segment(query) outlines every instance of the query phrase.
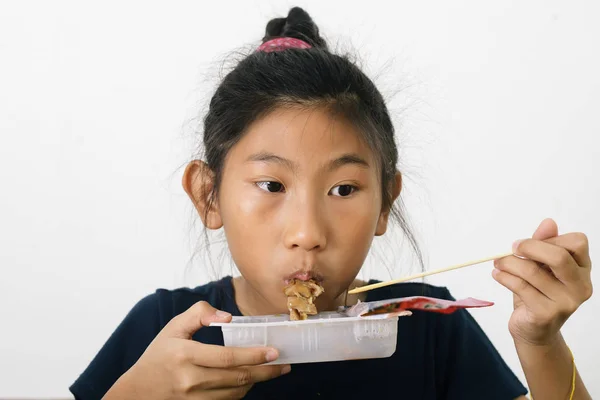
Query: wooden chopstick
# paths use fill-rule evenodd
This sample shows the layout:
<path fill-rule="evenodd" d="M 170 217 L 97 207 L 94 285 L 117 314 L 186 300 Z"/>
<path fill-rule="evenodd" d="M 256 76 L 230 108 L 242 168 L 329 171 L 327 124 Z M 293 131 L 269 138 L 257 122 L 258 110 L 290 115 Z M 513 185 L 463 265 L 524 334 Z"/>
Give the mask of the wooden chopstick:
<path fill-rule="evenodd" d="M 452 266 L 425 272 L 394 280 L 387 281 L 355 288 L 349 291 L 348 294 L 354 294 L 363 292 L 390 285 L 428 276 L 445 272 L 461 268 L 503 258 L 514 254 L 511 252 L 480 259 Z"/>

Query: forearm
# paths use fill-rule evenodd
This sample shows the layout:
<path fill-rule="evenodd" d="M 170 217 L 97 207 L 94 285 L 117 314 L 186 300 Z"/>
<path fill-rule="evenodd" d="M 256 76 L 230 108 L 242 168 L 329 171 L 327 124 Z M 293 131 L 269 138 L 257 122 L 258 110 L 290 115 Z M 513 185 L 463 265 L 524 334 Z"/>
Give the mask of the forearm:
<path fill-rule="evenodd" d="M 130 376 L 130 372 L 128 371 L 118 379 L 101 400 L 106 400 L 133 399 L 151 399 L 151 393 L 145 393 L 143 389 L 144 387 L 136 383 L 134 379 Z"/>
<path fill-rule="evenodd" d="M 130 396 L 135 395 L 135 389 L 122 376 L 109 390 L 101 400 L 114 400 L 126 398 L 136 398 Z"/>
<path fill-rule="evenodd" d="M 558 334 L 557 338 L 551 345 L 541 346 L 526 344 L 515 341 L 516 349 L 530 389 L 533 399 L 555 400 L 562 400 L 569 399 L 572 387 L 572 381 L 574 364 L 569 350 L 562 335 Z M 580 376 L 576 371 L 575 392 L 573 396 L 573 400 L 591 400 L 591 396 L 586 389 Z"/>

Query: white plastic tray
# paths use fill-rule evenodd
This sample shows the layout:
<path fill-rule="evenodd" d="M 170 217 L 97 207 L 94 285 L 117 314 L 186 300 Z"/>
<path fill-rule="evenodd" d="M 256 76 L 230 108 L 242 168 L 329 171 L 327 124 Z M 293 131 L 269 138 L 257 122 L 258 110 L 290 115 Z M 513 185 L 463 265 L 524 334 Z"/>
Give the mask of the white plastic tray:
<path fill-rule="evenodd" d="M 267 346 L 277 348 L 280 354 L 279 358 L 270 364 L 290 364 L 390 357 L 396 351 L 398 316 L 378 315 L 366 317 L 348 317 L 336 312 L 324 312 L 303 321 L 290 321 L 288 315 L 279 315 L 248 317 L 233 317 L 231 323 L 213 323 L 209 326 L 218 326 L 222 329 L 225 346 L 244 347 L 254 347 Z"/>

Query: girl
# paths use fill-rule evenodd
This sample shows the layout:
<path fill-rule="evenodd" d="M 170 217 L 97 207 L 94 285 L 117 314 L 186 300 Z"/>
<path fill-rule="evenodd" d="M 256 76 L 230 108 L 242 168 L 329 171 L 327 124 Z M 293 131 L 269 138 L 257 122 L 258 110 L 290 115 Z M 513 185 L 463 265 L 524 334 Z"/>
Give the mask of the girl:
<path fill-rule="evenodd" d="M 293 365 L 260 365 L 278 358 L 277 348 L 225 348 L 219 328 L 206 327 L 213 321 L 228 322 L 232 316 L 287 313 L 283 284 L 291 278 L 320 280 L 326 291 L 317 299 L 318 310 L 333 310 L 344 303 L 347 288 L 366 284 L 355 280 L 375 236 L 385 234 L 390 217 L 397 218 L 414 245 L 402 214 L 395 205 L 402 188 L 402 175 L 396 169 L 398 158 L 392 123 L 382 96 L 366 75 L 346 58 L 331 53 L 307 12 L 294 7 L 287 17 L 268 22 L 263 45 L 226 76 L 214 94 L 204 121 L 205 161 L 191 161 L 183 175 L 183 186 L 207 229 L 224 229 L 233 259 L 242 274 L 192 289 L 160 290 L 138 302 L 70 390 L 77 399 L 263 399 L 322 398 L 489 399 L 525 399 L 526 390 L 509 369 L 470 314 L 465 310 L 449 315 L 420 312 L 399 321 L 398 348 L 391 358 Z M 514 293 L 514 312 L 508 324 L 531 391 L 537 399 L 590 399 L 559 330 L 564 322 L 592 293 L 587 237 L 580 233 L 558 235 L 556 223 L 545 219 L 531 238 L 514 244 L 515 255 L 497 261 L 492 277 Z M 360 297 L 348 297 L 348 303 L 418 295 L 452 299 L 447 289 L 418 283 L 406 283 L 379 289 Z"/>

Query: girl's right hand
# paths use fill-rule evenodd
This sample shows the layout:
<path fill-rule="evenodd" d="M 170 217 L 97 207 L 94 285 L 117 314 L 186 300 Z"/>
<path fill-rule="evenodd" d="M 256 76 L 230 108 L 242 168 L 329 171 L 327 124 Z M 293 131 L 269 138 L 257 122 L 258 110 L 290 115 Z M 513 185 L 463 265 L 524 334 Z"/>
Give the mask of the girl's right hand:
<path fill-rule="evenodd" d="M 276 349 L 262 347 L 256 348 L 242 348 L 203 344 L 192 340 L 192 335 L 201 328 L 213 322 L 227 322 L 231 320 L 231 315 L 217 310 L 206 302 L 202 301 L 195 304 L 186 311 L 172 319 L 155 338 L 134 366 L 119 379 L 103 399 L 154 399 L 158 400 L 177 399 L 238 399 L 243 397 L 250 389 L 254 383 L 269 380 L 289 372 L 290 365 L 259 365 L 274 360 L 279 356 Z"/>

